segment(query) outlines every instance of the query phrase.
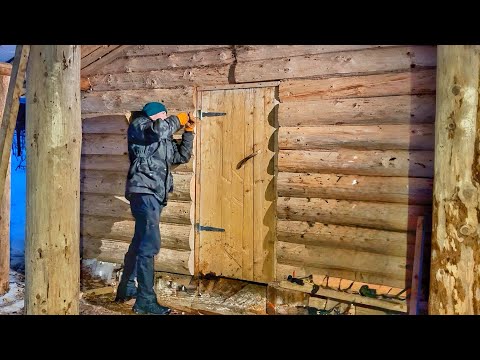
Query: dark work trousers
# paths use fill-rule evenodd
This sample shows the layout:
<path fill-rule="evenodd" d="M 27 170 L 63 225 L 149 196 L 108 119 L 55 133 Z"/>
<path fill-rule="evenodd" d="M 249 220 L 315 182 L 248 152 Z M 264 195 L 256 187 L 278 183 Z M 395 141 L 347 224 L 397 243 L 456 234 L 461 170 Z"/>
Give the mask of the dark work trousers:
<path fill-rule="evenodd" d="M 141 194 L 139 193 L 130 195 L 130 205 L 132 214 L 135 219 L 135 231 L 134 236 L 124 259 L 124 269 L 121 281 L 118 287 L 118 295 L 124 297 L 135 292 L 135 277 L 137 277 L 138 289 L 136 302 L 141 305 L 148 303 L 156 302 L 156 296 L 154 290 L 154 256 L 159 253 L 161 242 L 159 225 L 160 217 L 163 206 L 155 196 L 150 194 Z"/>

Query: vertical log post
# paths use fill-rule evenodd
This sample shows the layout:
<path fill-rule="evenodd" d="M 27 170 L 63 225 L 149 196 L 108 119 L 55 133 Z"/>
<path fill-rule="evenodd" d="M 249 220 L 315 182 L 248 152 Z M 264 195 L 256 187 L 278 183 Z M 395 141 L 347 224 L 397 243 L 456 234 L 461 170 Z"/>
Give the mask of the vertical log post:
<path fill-rule="evenodd" d="M 25 308 L 26 314 L 79 314 L 80 261 L 79 252 L 80 208 L 80 160 L 82 135 L 80 105 L 80 45 L 35 45 L 31 47 L 27 81 L 26 128 L 27 172 L 26 269 Z"/>
<path fill-rule="evenodd" d="M 10 257 L 10 167 L 9 165 L 7 172 L 2 200 L 0 202 L 0 295 L 5 294 L 9 289 L 9 279 Z M 2 119 L 7 95 L 10 77 L 9 72 L 7 72 L 7 67 L 5 67 L 0 64 L 0 69 L 4 70 L 0 74 L 0 119 Z"/>
<path fill-rule="evenodd" d="M 429 314 L 480 314 L 480 243 L 479 230 L 480 170 L 479 156 L 480 134 L 478 106 L 479 76 L 480 61 L 478 47 L 474 46 L 438 46 L 435 139 L 436 137 L 433 207 L 432 243 L 429 309 Z"/>

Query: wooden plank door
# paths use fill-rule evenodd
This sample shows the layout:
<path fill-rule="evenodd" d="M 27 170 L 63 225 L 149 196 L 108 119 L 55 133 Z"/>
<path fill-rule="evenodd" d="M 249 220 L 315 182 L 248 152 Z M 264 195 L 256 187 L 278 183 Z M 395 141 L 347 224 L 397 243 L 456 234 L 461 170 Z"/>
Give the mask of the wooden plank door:
<path fill-rule="evenodd" d="M 196 213 L 197 271 L 204 274 L 214 273 L 218 276 L 261 282 L 268 282 L 274 279 L 276 212 L 276 195 L 277 127 L 274 87 L 201 91 L 198 96 L 202 113 L 213 112 L 227 113 L 223 116 L 202 116 L 197 144 L 196 178 L 197 182 Z"/>

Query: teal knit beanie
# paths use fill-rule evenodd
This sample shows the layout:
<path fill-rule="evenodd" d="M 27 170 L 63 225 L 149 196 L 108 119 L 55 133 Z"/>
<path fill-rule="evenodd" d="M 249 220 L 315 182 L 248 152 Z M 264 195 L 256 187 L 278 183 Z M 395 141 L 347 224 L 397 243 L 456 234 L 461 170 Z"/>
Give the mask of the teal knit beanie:
<path fill-rule="evenodd" d="M 148 116 L 151 116 L 161 112 L 163 111 L 167 112 L 167 110 L 165 106 L 161 103 L 157 102 L 149 102 L 151 103 L 147 103 L 143 108 L 143 112 Z"/>

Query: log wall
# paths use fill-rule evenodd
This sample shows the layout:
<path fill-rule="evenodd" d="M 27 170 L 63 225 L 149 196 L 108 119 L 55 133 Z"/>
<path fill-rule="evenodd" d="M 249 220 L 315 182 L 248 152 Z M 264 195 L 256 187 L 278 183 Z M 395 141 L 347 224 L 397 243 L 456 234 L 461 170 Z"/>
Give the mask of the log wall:
<path fill-rule="evenodd" d="M 129 46 L 122 56 L 101 68 L 89 78 L 91 90 L 83 93 L 82 106 L 84 133 L 82 160 L 82 232 L 87 251 L 84 255 L 106 259 L 121 258 L 115 252 L 122 253 L 133 232 L 132 218 L 123 196 L 125 172 L 128 167 L 125 112 L 139 110 L 147 101 L 162 100 L 173 112 L 193 110 L 195 86 L 278 81 L 279 115 L 278 202 L 277 277 L 280 281 L 288 274 L 312 273 L 402 288 L 409 285 L 416 218 L 431 210 L 432 195 L 435 103 L 436 49 L 432 46 L 320 45 L 254 45 L 217 45 L 151 46 Z M 157 262 L 164 271 L 188 273 L 193 270 L 184 262 L 194 240 L 188 238 L 192 225 L 190 183 L 193 159 L 175 170 L 175 192 L 162 217 L 162 233 L 167 261 Z"/>

